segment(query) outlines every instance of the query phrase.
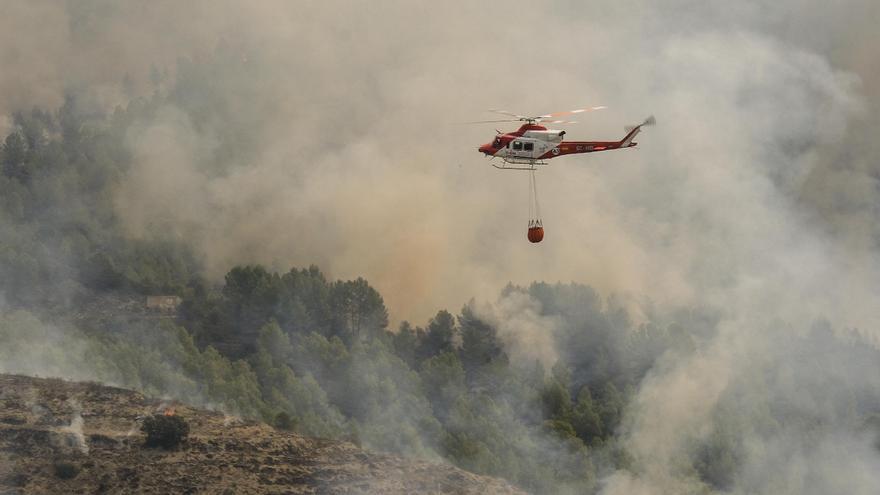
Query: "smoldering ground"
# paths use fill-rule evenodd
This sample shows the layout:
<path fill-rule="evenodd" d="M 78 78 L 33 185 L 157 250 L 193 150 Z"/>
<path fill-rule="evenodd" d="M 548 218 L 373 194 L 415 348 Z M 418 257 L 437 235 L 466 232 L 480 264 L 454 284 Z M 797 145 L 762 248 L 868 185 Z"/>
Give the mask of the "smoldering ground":
<path fill-rule="evenodd" d="M 874 53 L 876 4 L 854 0 L 834 9 L 797 2 L 675 2 L 663 6 L 637 1 L 605 5 L 519 3 L 500 5 L 392 3 L 380 4 L 195 3 L 11 2 L 2 21 L 0 108 L 6 112 L 34 105 L 57 106 L 67 90 L 84 88 L 92 105 L 107 108 L 162 88 L 191 58 L 214 60 L 212 77 L 192 82 L 193 92 L 164 107 L 127 137 L 135 161 L 115 199 L 131 237 L 173 233 L 188 239 L 217 276 L 232 264 L 253 261 L 282 267 L 318 263 L 336 277 L 365 276 L 380 289 L 397 318 L 423 318 L 438 307 L 459 305 L 463 295 L 489 298 L 507 281 L 578 280 L 605 291 L 637 294 L 662 305 L 706 304 L 724 314 L 717 335 L 688 355 L 663 359 L 644 382 L 620 439 L 634 454 L 634 470 L 612 476 L 606 490 L 687 491 L 697 481 L 687 470 L 691 445 L 705 436 L 732 383 L 749 389 L 748 366 L 784 371 L 791 360 L 773 347 L 786 339 L 767 336 L 767 327 L 795 339 L 824 316 L 838 329 L 856 328 L 877 335 L 877 149 L 879 71 Z M 488 168 L 474 148 L 492 137 L 493 129 L 447 125 L 478 118 L 487 106 L 534 113 L 594 104 L 611 107 L 568 129 L 569 135 L 615 139 L 623 126 L 654 112 L 661 124 L 643 133 L 638 150 L 560 160 L 538 176 L 548 237 L 539 247 L 525 243 L 526 180 Z M 876 455 L 832 412 L 820 412 L 822 428 L 814 445 L 793 441 L 799 431 L 783 429 L 779 436 L 748 435 L 744 469 L 729 485 L 737 490 L 777 491 L 841 486 L 876 493 L 876 481 L 861 468 L 876 464 Z M 783 460 L 779 473 L 811 470 L 819 481 L 801 487 L 757 469 L 768 455 Z M 759 391 L 785 396 L 824 371 L 812 370 Z M 832 357 L 849 381 L 863 374 L 842 355 Z M 853 454 L 849 464 L 833 459 L 840 450 Z M 218 102 L 223 108 L 200 108 L 200 102 Z"/>

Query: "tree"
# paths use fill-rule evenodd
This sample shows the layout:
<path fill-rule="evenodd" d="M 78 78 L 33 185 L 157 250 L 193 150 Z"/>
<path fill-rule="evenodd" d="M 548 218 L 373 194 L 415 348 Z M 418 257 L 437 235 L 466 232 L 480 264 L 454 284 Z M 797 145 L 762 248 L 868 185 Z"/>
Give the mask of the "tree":
<path fill-rule="evenodd" d="M 294 268 L 280 277 L 281 291 L 281 296 L 276 318 L 283 329 L 289 333 L 304 333 L 314 331 L 327 336 L 331 336 L 332 315 L 330 305 L 330 287 L 325 277 L 317 267 L 313 265 L 306 269 L 298 270 Z"/>
<path fill-rule="evenodd" d="M 455 348 L 455 341 L 456 329 L 454 317 L 447 310 L 440 310 L 435 317 L 431 319 L 427 327 L 426 333 L 420 344 L 418 354 L 420 362 L 433 356 L 446 352 L 454 352 Z"/>
<path fill-rule="evenodd" d="M 436 414 L 443 422 L 447 416 L 449 409 L 457 398 L 467 393 L 467 387 L 465 383 L 465 371 L 456 354 L 451 352 L 446 352 L 428 359 L 422 363 L 420 374 L 425 395 L 431 403 Z"/>
<path fill-rule="evenodd" d="M 399 331 L 392 336 L 391 341 L 395 354 L 403 360 L 412 368 L 416 368 L 416 361 L 419 339 L 424 335 L 424 331 L 419 328 L 413 328 L 409 322 L 405 321 L 400 324 Z"/>
<path fill-rule="evenodd" d="M 602 420 L 603 430 L 606 434 L 612 433 L 620 421 L 625 403 L 625 399 L 612 382 L 606 382 L 603 386 L 599 395 L 599 406 L 596 411 Z"/>
<path fill-rule="evenodd" d="M 280 296 L 278 274 L 271 274 L 261 265 L 235 266 L 226 276 L 223 293 L 230 316 L 237 333 L 237 343 L 240 347 L 240 354 L 243 355 L 253 351 L 253 347 L 260 327 L 275 316 Z"/>
<path fill-rule="evenodd" d="M 571 398 L 567 388 L 562 385 L 559 381 L 551 378 L 545 386 L 541 394 L 545 417 L 553 419 L 566 419 L 570 418 L 571 410 Z"/>
<path fill-rule="evenodd" d="M 475 316 L 470 305 L 466 305 L 458 319 L 462 343 L 460 351 L 461 360 L 470 379 L 474 376 L 479 369 L 497 360 L 507 361 L 507 356 L 500 341 L 497 336 L 497 329 Z"/>
<path fill-rule="evenodd" d="M 582 439 L 586 444 L 592 445 L 595 439 L 602 438 L 603 432 L 602 425 L 602 421 L 595 407 L 590 391 L 588 387 L 583 387 L 579 393 L 577 398 L 577 402 L 573 409 L 571 416 L 571 423 L 578 437 Z"/>
<path fill-rule="evenodd" d="M 256 343 L 256 351 L 265 353 L 269 355 L 275 365 L 287 364 L 293 355 L 293 349 L 289 337 L 282 332 L 278 324 L 274 320 L 261 327 Z"/>
<path fill-rule="evenodd" d="M 334 321 L 333 332 L 345 341 L 350 343 L 358 339 L 378 337 L 384 331 L 388 324 L 388 314 L 381 295 L 361 277 L 353 281 L 338 281 L 331 286 L 330 293 L 331 312 Z"/>
<path fill-rule="evenodd" d="M 24 137 L 18 132 L 12 132 L 6 138 L 2 148 L 2 172 L 8 177 L 13 178 L 21 182 L 26 182 L 29 177 L 29 171 L 27 167 L 27 146 Z"/>

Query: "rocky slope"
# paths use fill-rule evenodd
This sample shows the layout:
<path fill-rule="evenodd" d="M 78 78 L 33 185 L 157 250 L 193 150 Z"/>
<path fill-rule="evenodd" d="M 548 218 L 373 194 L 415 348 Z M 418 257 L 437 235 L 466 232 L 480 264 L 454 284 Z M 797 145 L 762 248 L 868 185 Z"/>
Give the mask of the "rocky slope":
<path fill-rule="evenodd" d="M 321 493 L 382 494 L 405 493 L 504 494 L 521 493 L 504 481 L 472 474 L 448 465 L 405 459 L 396 456 L 365 451 L 350 443 L 302 437 L 264 425 L 174 403 L 175 413 L 186 419 L 190 426 L 190 437 L 179 449 L 171 451 L 143 447 L 144 436 L 139 429 L 142 418 L 172 405 L 132 391 L 89 383 L 78 383 L 11 375 L 0 375 L 0 494 L 59 493 L 177 493 L 280 494 Z"/>

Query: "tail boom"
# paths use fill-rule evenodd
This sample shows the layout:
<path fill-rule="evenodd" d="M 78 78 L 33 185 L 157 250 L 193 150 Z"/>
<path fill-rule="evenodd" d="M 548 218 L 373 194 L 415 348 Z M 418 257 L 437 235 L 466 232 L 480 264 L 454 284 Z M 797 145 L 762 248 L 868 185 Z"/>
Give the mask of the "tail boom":
<path fill-rule="evenodd" d="M 557 146 L 540 157 L 542 159 L 548 159 L 563 155 L 587 153 L 617 149 L 619 146 L 620 142 L 610 141 L 563 141 Z"/>
<path fill-rule="evenodd" d="M 629 126 L 625 128 L 627 134 L 619 141 L 564 141 L 554 148 L 542 155 L 539 159 L 548 159 L 564 155 L 586 153 L 633 147 L 637 145 L 633 140 L 640 131 L 643 126 L 653 126 L 656 122 L 655 117 L 651 116 L 639 125 L 633 126 Z"/>

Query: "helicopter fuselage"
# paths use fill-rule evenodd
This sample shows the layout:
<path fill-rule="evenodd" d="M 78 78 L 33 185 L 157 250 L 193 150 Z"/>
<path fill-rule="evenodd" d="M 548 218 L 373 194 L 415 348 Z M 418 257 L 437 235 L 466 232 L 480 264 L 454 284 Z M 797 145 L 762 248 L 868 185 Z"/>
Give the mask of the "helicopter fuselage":
<path fill-rule="evenodd" d="M 631 139 L 638 133 L 640 125 L 634 128 L 620 141 L 564 141 L 565 130 L 552 130 L 540 125 L 528 123 L 521 126 L 517 131 L 503 134 L 499 133 L 494 140 L 479 147 L 478 151 L 488 156 L 501 158 L 504 162 L 518 164 L 531 164 L 564 155 L 595 152 L 637 146 Z"/>

